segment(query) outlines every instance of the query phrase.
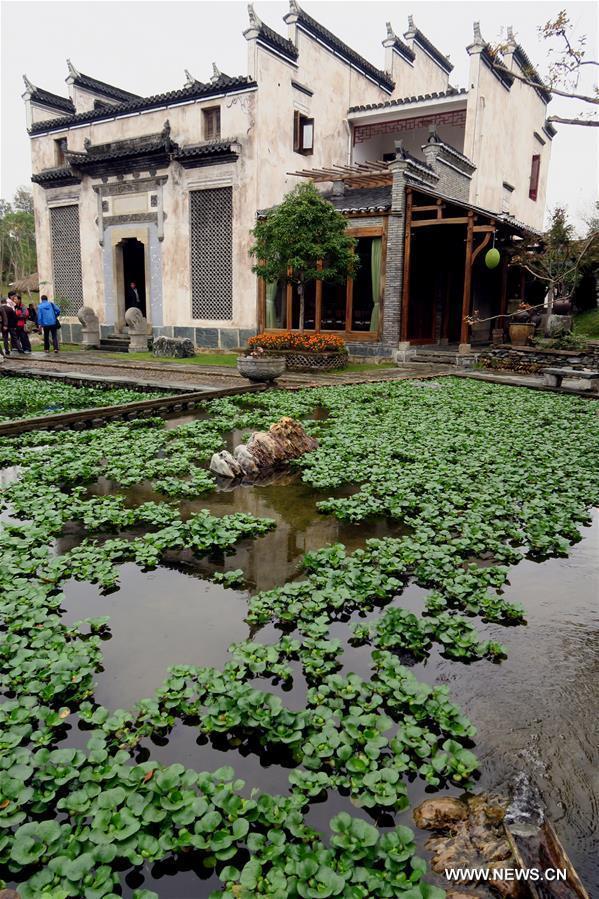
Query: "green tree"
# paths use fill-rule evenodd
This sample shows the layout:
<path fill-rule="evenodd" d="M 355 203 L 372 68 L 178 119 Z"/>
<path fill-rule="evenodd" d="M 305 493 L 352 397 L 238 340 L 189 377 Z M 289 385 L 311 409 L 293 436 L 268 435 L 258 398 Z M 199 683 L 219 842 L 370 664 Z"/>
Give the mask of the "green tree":
<path fill-rule="evenodd" d="M 37 267 L 35 239 L 35 226 L 31 194 L 26 188 L 19 188 L 15 195 L 13 204 L 0 199 L 0 253 L 1 281 L 6 284 L 20 279 L 36 271 Z"/>
<path fill-rule="evenodd" d="M 254 242 L 249 252 L 257 260 L 251 269 L 268 283 L 280 282 L 296 284 L 299 300 L 299 330 L 304 331 L 305 309 L 305 285 L 313 280 L 341 282 L 354 272 L 358 264 L 358 258 L 355 252 L 356 241 L 347 234 L 345 218 L 325 200 L 311 182 L 299 185 L 285 196 L 281 204 L 259 220 L 252 232 Z"/>
<path fill-rule="evenodd" d="M 582 240 L 574 238 L 574 227 L 568 222 L 566 209 L 558 207 L 552 212 L 551 225 L 542 238 L 531 238 L 525 241 L 511 261 L 526 269 L 538 280 L 544 283 L 547 290 L 547 311 L 551 314 L 555 300 L 569 300 L 581 278 L 583 265 L 592 253 L 596 252 L 599 239 L 599 232 L 593 230 Z"/>

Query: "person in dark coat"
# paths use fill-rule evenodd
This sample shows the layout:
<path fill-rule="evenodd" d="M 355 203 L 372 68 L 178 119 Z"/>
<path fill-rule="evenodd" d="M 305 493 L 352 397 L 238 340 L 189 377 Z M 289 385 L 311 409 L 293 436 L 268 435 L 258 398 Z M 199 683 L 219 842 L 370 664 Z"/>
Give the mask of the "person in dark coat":
<path fill-rule="evenodd" d="M 35 305 L 32 301 L 28 306 L 29 320 L 33 326 L 33 330 L 38 331 L 37 310 Z"/>
<path fill-rule="evenodd" d="M 140 292 L 135 281 L 131 281 L 127 289 L 126 308 L 141 308 L 142 300 Z"/>
<path fill-rule="evenodd" d="M 53 347 L 55 353 L 59 352 L 58 334 L 57 334 L 59 323 L 60 308 L 54 303 L 48 299 L 47 295 L 42 295 L 40 303 L 38 307 L 38 324 L 43 328 L 44 342 L 44 351 L 49 352 L 50 337 L 52 337 Z"/>
<path fill-rule="evenodd" d="M 17 296 L 16 291 L 9 291 L 5 307 L 7 318 L 7 329 L 10 340 L 11 350 L 15 350 L 19 353 L 23 353 L 17 329 L 17 318 L 15 310 L 15 300 Z M 8 346 L 7 340 L 5 342 L 5 350 Z"/>
<path fill-rule="evenodd" d="M 6 298 L 2 297 L 0 301 L 0 325 L 3 344 L 3 355 L 10 355 L 9 343 L 8 316 L 6 304 Z"/>
<path fill-rule="evenodd" d="M 16 326 L 21 348 L 24 354 L 31 354 L 31 346 L 26 327 L 29 315 L 28 310 L 23 306 L 22 299 L 18 294 L 15 300 L 15 306 L 14 310 L 16 318 Z"/>

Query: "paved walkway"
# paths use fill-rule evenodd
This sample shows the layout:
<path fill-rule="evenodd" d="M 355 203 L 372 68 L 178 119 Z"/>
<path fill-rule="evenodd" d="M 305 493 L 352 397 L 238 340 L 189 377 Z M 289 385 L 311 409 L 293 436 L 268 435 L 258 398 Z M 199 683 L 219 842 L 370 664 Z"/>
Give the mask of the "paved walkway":
<path fill-rule="evenodd" d="M 84 376 L 92 381 L 98 381 L 154 387 L 168 386 L 183 389 L 219 389 L 244 385 L 248 383 L 233 367 L 172 362 L 150 362 L 119 359 L 90 351 L 81 353 L 69 352 L 57 356 L 34 353 L 28 357 L 14 356 L 4 359 L 3 370 L 52 374 L 59 375 Z M 383 368 L 359 372 L 314 373 L 288 372 L 277 381 L 278 386 L 289 389 L 346 384 L 357 384 L 455 373 L 455 368 L 450 366 L 415 364 L 398 368 Z"/>

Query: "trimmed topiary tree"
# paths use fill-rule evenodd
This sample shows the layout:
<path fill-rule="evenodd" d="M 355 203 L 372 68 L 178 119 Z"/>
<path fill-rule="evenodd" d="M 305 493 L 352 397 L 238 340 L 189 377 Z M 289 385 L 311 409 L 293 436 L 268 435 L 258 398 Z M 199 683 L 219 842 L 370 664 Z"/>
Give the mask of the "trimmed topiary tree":
<path fill-rule="evenodd" d="M 316 189 L 310 182 L 301 184 L 285 196 L 281 204 L 258 221 L 252 232 L 254 242 L 249 252 L 257 260 L 251 269 L 268 283 L 280 282 L 296 284 L 299 298 L 299 330 L 304 331 L 305 305 L 305 284 L 313 280 L 341 282 L 354 273 L 358 264 L 358 258 L 355 252 L 355 239 L 347 234 L 345 219 Z"/>

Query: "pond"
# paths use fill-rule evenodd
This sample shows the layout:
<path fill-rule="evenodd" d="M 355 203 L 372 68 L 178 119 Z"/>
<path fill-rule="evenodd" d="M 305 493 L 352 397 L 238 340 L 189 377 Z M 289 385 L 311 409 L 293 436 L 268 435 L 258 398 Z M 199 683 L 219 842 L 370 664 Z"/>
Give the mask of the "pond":
<path fill-rule="evenodd" d="M 35 812 L 27 787 L 8 786 L 10 799 L 0 810 L 17 834 L 0 877 L 20 883 L 24 899 L 38 897 L 44 884 L 89 872 L 71 888 L 96 896 L 121 894 L 132 899 L 206 897 L 241 878 L 247 895 L 260 895 L 259 876 L 273 877 L 271 895 L 288 896 L 283 869 L 260 848 L 263 835 L 286 841 L 283 855 L 298 877 L 323 877 L 323 895 L 340 895 L 349 856 L 333 834 L 350 812 L 361 849 L 349 869 L 368 866 L 372 895 L 396 895 L 414 849 L 427 858 L 426 833 L 418 831 L 396 874 L 381 874 L 381 859 L 391 862 L 384 839 L 409 839 L 397 825 L 413 826 L 411 809 L 429 794 L 461 795 L 464 787 L 507 794 L 524 771 L 589 891 L 599 887 L 597 828 L 599 817 L 597 718 L 599 531 L 597 476 L 599 421 L 590 402 L 449 379 L 438 386 L 395 384 L 266 394 L 249 401 L 218 400 L 197 415 L 102 428 L 82 435 L 36 436 L 0 445 L 6 494 L 0 588 L 8 636 L 2 656 L 0 764 L 35 783 Z M 218 444 L 231 446 L 283 414 L 292 414 L 320 439 L 320 448 L 291 470 L 280 471 L 255 484 L 212 482 L 205 464 Z M 65 831 L 40 831 L 39 818 L 55 816 L 54 783 L 60 783 L 58 808 L 84 802 L 94 815 L 91 845 L 84 829 L 68 839 L 83 847 L 73 862 L 45 862 L 69 850 Z M 322 852 L 331 846 L 318 874 L 297 859 L 298 844 Z M 216 873 L 202 850 L 207 819 L 223 821 L 210 846 L 218 860 Z M 136 836 L 149 801 L 163 809 Z M 207 818 L 189 788 L 191 776 L 208 802 Z M 436 874 L 426 873 L 426 882 L 446 886 Z M 75 825 L 77 810 L 58 819 Z M 11 819 L 17 800 L 27 810 Z"/>
<path fill-rule="evenodd" d="M 505 598 L 525 602 L 527 625 L 506 630 L 496 625 L 480 626 L 490 639 L 503 639 L 509 655 L 499 666 L 481 662 L 463 667 L 435 652 L 427 661 L 411 667 L 421 681 L 448 684 L 452 698 L 477 726 L 476 748 L 481 764 L 480 789 L 508 794 L 518 772 L 524 771 L 540 791 L 548 813 L 588 889 L 599 889 L 599 786 L 596 780 L 599 761 L 594 714 L 599 704 L 599 511 L 593 512 L 593 521 L 567 559 L 550 559 L 541 563 L 524 560 L 511 570 Z M 223 588 L 197 576 L 219 570 L 243 568 L 253 589 L 267 589 L 298 575 L 297 566 L 303 553 L 331 542 L 344 542 L 351 550 L 363 546 L 367 538 L 400 533 L 397 523 L 381 520 L 353 526 L 314 511 L 321 494 L 300 482 L 297 475 L 282 475 L 271 484 L 222 490 L 196 501 L 180 503 L 184 517 L 199 508 L 227 511 L 245 511 L 277 520 L 277 530 L 239 547 L 223 560 L 199 561 L 195 576 L 165 566 L 145 573 L 133 565 L 123 565 L 119 592 L 103 597 L 97 586 L 70 581 L 65 584 L 65 622 L 96 615 L 110 614 L 112 637 L 103 644 L 104 670 L 97 677 L 96 700 L 110 708 L 127 708 L 159 687 L 170 664 L 224 665 L 229 644 L 248 637 L 247 592 Z M 177 761 L 197 770 L 212 770 L 229 763 L 246 782 L 246 793 L 252 788 L 287 794 L 290 762 L 250 746 L 241 751 L 223 741 L 214 743 L 200 736 L 194 727 L 179 723 L 163 744 L 144 740 L 140 758 L 150 757 L 168 765 Z M 179 899 L 190 895 L 197 872 L 182 872 L 173 864 L 145 872 L 162 898 Z M 350 623 L 336 623 L 330 634 L 343 640 L 342 673 L 355 672 L 367 679 L 372 675 L 370 648 L 349 645 Z M 332 816 L 343 809 L 371 820 L 369 814 L 342 797 L 332 797 L 326 802 L 312 805 L 307 821 L 324 830 Z M 296 665 L 293 689 L 286 691 L 265 680 L 255 685 L 279 693 L 290 709 L 304 707 L 306 683 Z M 411 583 L 396 601 L 406 608 L 421 612 L 426 591 Z M 127 500 L 135 505 L 159 497 L 149 486 L 126 490 Z M 409 789 L 413 806 L 428 795 L 418 781 Z M 209 878 L 192 894 L 206 897 L 218 882 Z M 270 625 L 256 635 L 265 643 L 276 639 L 276 630 Z M 410 811 L 389 820 L 412 825 Z M 93 490 L 105 492 L 111 487 L 105 482 Z M 454 787 L 448 795 L 461 795 Z"/>

